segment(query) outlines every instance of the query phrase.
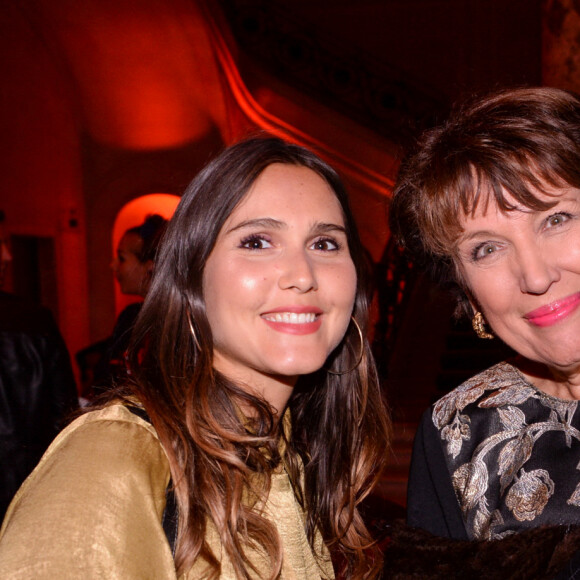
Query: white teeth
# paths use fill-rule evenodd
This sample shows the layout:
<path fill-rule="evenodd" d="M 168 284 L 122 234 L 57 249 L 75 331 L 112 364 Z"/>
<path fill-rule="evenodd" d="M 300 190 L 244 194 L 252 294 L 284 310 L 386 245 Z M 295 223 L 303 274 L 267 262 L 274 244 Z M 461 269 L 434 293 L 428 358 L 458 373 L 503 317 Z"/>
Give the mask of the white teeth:
<path fill-rule="evenodd" d="M 284 313 L 274 313 L 264 316 L 264 318 L 270 321 L 277 322 L 295 324 L 304 324 L 314 322 L 316 319 L 316 313 L 300 313 L 286 312 Z"/>

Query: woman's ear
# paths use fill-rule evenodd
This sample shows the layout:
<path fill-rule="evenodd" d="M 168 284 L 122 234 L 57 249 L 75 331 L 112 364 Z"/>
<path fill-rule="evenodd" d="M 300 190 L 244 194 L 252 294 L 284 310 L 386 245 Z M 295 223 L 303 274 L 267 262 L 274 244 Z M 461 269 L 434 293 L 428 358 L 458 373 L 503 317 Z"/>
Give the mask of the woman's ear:
<path fill-rule="evenodd" d="M 470 320 L 479 309 L 478 305 L 469 290 L 462 286 L 458 286 L 456 289 L 457 302 L 458 302 L 455 312 L 455 316 L 459 318 L 465 317 Z"/>
<path fill-rule="evenodd" d="M 464 290 L 467 300 L 471 309 L 471 315 L 473 315 L 480 310 L 480 309 L 471 293 L 467 290 Z M 467 309 L 467 304 L 466 307 Z"/>
<path fill-rule="evenodd" d="M 145 269 L 143 277 L 141 296 L 145 296 L 148 291 L 152 278 L 154 266 L 154 260 L 148 260 L 142 264 Z"/>

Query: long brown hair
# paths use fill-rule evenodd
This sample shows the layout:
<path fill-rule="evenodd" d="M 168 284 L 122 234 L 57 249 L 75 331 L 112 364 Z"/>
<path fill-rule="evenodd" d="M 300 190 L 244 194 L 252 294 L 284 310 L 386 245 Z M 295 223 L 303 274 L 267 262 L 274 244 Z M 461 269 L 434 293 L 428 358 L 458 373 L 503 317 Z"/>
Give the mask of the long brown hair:
<path fill-rule="evenodd" d="M 187 188 L 162 241 L 151 286 L 134 330 L 130 358 L 132 377 L 130 391 L 143 403 L 168 455 L 179 511 L 179 532 L 175 561 L 180 572 L 187 571 L 198 558 L 207 562 L 214 578 L 220 574 L 220 563 L 206 541 L 207 522 L 212 521 L 239 578 L 248 578 L 255 570 L 246 555 L 247 546 L 261 546 L 271 563 L 272 579 L 280 573 L 282 557 L 276 525 L 252 509 L 247 494 L 266 495 L 272 469 L 282 461 L 294 487 L 296 497 L 306 512 L 306 532 L 312 545 L 317 529 L 330 549 L 345 563 L 345 573 L 354 579 L 377 576 L 382 561 L 356 508 L 377 479 L 386 458 L 389 423 L 366 338 L 362 360 L 356 367 L 361 343 L 353 323 L 325 366 L 338 370 L 357 368 L 341 376 L 322 370 L 299 379 L 288 402 L 292 421 L 291 433 L 286 436 L 266 401 L 245 391 L 212 368 L 213 335 L 206 316 L 202 282 L 205 265 L 223 224 L 265 168 L 275 162 L 309 167 L 328 182 L 342 206 L 350 252 L 357 271 L 357 291 L 353 315 L 364 332 L 367 328 L 368 280 L 363 251 L 343 185 L 335 171 L 310 151 L 274 138 L 254 138 L 230 147 L 204 168 Z M 252 420 L 242 417 L 239 408 L 253 408 Z M 197 337 L 191 336 L 190 321 Z"/>

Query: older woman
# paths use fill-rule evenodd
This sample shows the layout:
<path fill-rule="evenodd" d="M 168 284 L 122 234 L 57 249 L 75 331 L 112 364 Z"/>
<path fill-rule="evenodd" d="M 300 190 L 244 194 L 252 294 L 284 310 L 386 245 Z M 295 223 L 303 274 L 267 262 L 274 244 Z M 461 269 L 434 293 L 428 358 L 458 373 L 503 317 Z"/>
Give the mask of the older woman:
<path fill-rule="evenodd" d="M 580 372 L 580 100 L 571 93 L 545 87 L 502 91 L 456 110 L 445 124 L 426 133 L 415 151 L 403 164 L 393 198 L 391 218 L 394 235 L 422 261 L 431 265 L 439 281 L 454 282 L 460 291 L 459 309 L 472 317 L 474 330 L 483 340 L 496 336 L 517 352 L 517 356 L 475 376 L 435 403 L 422 419 L 415 442 L 408 493 L 408 523 L 434 533 L 455 538 L 495 539 L 539 525 L 580 523 Z"/>

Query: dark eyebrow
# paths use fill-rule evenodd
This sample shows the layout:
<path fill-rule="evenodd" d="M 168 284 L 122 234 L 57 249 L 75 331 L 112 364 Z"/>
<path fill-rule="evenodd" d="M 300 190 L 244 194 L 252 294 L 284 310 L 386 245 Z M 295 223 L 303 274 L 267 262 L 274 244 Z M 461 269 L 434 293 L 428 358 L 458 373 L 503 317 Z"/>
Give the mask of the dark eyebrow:
<path fill-rule="evenodd" d="M 256 228 L 275 229 L 279 230 L 288 226 L 283 222 L 272 218 L 257 218 L 255 219 L 245 220 L 227 230 L 226 235 L 241 229 L 251 228 L 258 227 Z M 337 224 L 331 223 L 316 222 L 312 227 L 312 231 L 317 234 L 322 233 L 335 232 L 337 231 L 346 234 L 345 227 Z"/>
<path fill-rule="evenodd" d="M 281 229 L 286 226 L 284 223 L 278 220 L 271 218 L 257 218 L 243 221 L 236 225 L 231 228 L 225 232 L 227 235 L 238 230 L 253 227 L 272 229 Z"/>
<path fill-rule="evenodd" d="M 313 225 L 313 231 L 317 233 L 340 232 L 346 235 L 346 231 L 345 227 L 337 224 L 329 223 L 323 223 L 319 222 Z"/>

